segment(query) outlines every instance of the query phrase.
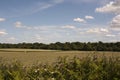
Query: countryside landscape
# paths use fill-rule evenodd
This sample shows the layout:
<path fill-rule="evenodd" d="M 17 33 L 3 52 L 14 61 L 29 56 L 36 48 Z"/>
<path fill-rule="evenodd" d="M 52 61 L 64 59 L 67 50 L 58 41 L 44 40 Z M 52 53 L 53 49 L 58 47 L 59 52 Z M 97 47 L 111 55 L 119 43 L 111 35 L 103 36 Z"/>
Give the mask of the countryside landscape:
<path fill-rule="evenodd" d="M 120 0 L 0 0 L 0 80 L 120 80 Z"/>
<path fill-rule="evenodd" d="M 120 44 L 119 42 L 115 43 L 105 43 L 101 42 L 95 43 L 81 43 L 77 42 L 71 43 L 68 42 L 64 43 L 57 42 L 57 43 L 48 44 L 36 43 L 30 44 L 30 43 L 10 44 L 0 44 L 1 49 L 0 50 L 0 72 L 0 80 L 97 80 L 119 80 L 120 78 L 120 48 Z M 74 47 L 73 45 L 74 43 Z"/>

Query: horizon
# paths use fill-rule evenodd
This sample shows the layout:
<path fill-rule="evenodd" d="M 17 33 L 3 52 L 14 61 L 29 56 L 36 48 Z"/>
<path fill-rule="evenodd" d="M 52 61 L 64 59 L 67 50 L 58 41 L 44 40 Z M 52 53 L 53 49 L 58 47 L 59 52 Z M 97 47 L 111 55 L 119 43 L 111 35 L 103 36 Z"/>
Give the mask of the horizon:
<path fill-rule="evenodd" d="M 13 44 L 26 42 L 24 43 L 35 43 L 35 42 L 48 44 L 50 43 L 63 42 L 61 43 L 68 42 L 100 42 L 98 41 L 105 42 L 120 42 L 120 0 L 70 0 L 18 0 L 0 0 L 0 11 L 1 9 L 0 16 L 0 43 L 13 43 Z"/>
<path fill-rule="evenodd" d="M 74 42 L 58 42 L 46 43 L 36 42 L 32 42 L 28 43 L 30 42 L 25 42 L 13 43 L 0 43 L 1 44 L 25 44 L 23 43 L 28 44 L 34 44 L 35 43 L 48 45 L 51 44 L 62 43 L 60 44 L 71 43 L 69 44 L 73 43 L 77 43 L 75 42 L 82 43 L 86 43 L 84 44 L 91 43 L 104 43 L 102 44 L 106 43 L 104 44 L 109 43 L 120 43 L 120 41 L 116 42 L 104 42 L 100 41 L 94 42 L 82 42 L 76 41 Z"/>

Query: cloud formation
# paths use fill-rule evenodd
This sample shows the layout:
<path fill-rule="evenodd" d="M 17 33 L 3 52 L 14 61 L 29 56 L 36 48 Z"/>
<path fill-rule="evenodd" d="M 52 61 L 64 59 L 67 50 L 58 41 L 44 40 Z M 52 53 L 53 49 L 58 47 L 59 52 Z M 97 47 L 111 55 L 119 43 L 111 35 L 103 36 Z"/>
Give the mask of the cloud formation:
<path fill-rule="evenodd" d="M 89 15 L 87 15 L 83 18 L 85 19 L 81 18 L 77 17 L 79 18 L 74 18 L 73 21 L 76 22 L 82 23 L 86 23 L 86 20 L 90 19 L 94 19 L 94 17 Z"/>
<path fill-rule="evenodd" d="M 105 5 L 105 6 L 98 8 L 97 7 L 95 11 L 97 12 L 106 13 L 111 13 L 120 14 L 120 0 L 114 0 L 116 1 L 111 1 L 110 3 Z"/>
<path fill-rule="evenodd" d="M 89 15 L 85 16 L 85 19 L 94 19 L 94 17 L 92 16 L 87 16 Z"/>
<path fill-rule="evenodd" d="M 77 27 L 69 25 L 66 25 L 61 27 L 64 29 L 75 29 Z"/>
<path fill-rule="evenodd" d="M 8 34 L 8 33 L 4 31 L 0 31 L 0 36 L 2 36 Z"/>
<path fill-rule="evenodd" d="M 116 15 L 112 20 L 110 23 L 110 26 L 113 28 L 120 28 L 120 0 L 114 0 L 116 1 L 111 1 L 110 3 L 105 5 L 105 6 L 98 8 L 97 7 L 95 11 L 97 12 L 104 13 L 114 13 Z"/>
<path fill-rule="evenodd" d="M 111 27 L 114 28 L 120 28 L 120 15 L 116 15 L 118 16 L 115 16 L 111 22 Z"/>
<path fill-rule="evenodd" d="M 85 23 L 86 21 L 84 19 L 80 18 L 77 18 L 73 19 L 73 21 L 81 23 Z"/>
<path fill-rule="evenodd" d="M 92 28 L 94 29 L 90 29 L 85 32 L 90 33 L 103 33 L 101 34 L 105 33 L 108 33 L 110 31 L 108 29 L 102 28 Z"/>
<path fill-rule="evenodd" d="M 18 21 L 14 23 L 15 27 L 19 28 L 23 27 L 22 23 L 19 21 Z"/>
<path fill-rule="evenodd" d="M 108 34 L 104 36 L 108 37 L 116 37 L 116 35 L 110 34 Z"/>
<path fill-rule="evenodd" d="M 0 18 L 0 22 L 2 22 L 6 20 L 5 18 Z"/>
<path fill-rule="evenodd" d="M 29 30 L 39 30 L 43 31 L 47 30 L 52 27 L 52 28 L 56 26 L 30 26 L 26 25 L 19 21 L 18 21 L 14 23 L 14 25 L 17 29 L 18 28 Z"/>

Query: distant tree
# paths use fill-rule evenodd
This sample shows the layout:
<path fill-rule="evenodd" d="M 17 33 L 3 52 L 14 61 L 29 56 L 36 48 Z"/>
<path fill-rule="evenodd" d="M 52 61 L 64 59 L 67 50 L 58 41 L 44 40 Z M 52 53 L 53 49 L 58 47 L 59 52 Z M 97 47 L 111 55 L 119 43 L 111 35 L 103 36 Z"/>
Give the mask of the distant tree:
<path fill-rule="evenodd" d="M 0 43 L 0 48 L 17 48 L 32 49 L 44 49 L 59 50 L 73 50 L 88 51 L 120 51 L 120 42 L 112 43 L 104 43 L 100 41 L 99 42 L 95 42 L 91 43 L 91 42 L 86 43 L 76 42 L 71 42 L 73 43 L 67 42 L 63 43 L 59 42 L 47 44 L 41 43 L 35 42 L 37 43 L 24 43 L 26 42 L 16 44 L 6 43 Z"/>

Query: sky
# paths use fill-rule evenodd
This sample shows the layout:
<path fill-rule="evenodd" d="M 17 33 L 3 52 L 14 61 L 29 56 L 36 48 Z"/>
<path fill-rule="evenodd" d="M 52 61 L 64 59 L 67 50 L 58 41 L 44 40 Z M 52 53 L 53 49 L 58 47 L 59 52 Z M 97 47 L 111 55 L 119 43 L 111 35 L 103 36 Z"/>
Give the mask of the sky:
<path fill-rule="evenodd" d="M 45 43 L 66 42 L 77 42 L 75 41 L 84 42 L 96 42 L 100 41 L 107 42 L 115 42 L 120 41 L 120 0 L 0 0 L 0 43 L 20 43 L 24 42 L 31 43 L 37 42 L 41 43 Z"/>

